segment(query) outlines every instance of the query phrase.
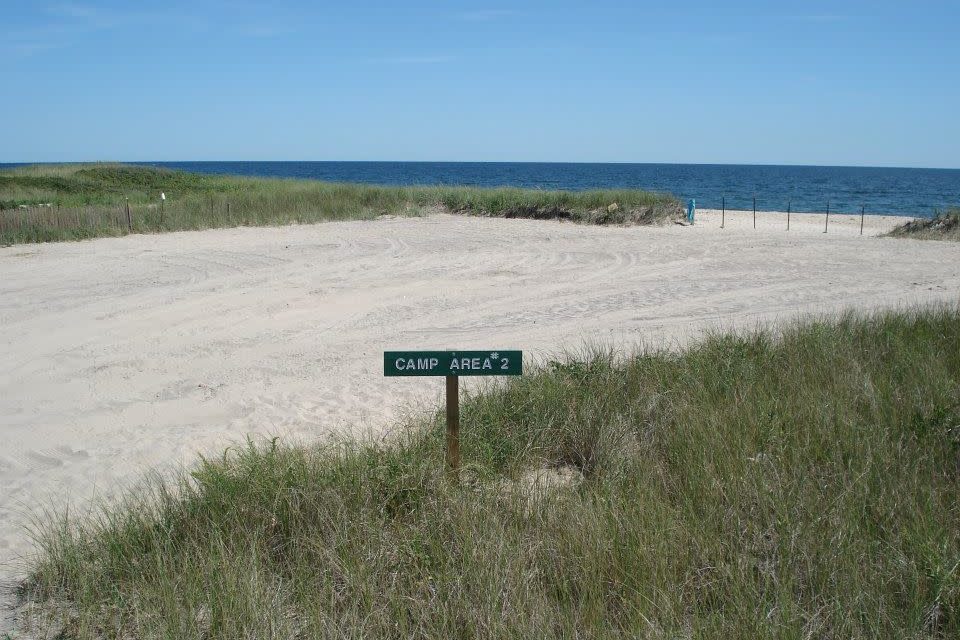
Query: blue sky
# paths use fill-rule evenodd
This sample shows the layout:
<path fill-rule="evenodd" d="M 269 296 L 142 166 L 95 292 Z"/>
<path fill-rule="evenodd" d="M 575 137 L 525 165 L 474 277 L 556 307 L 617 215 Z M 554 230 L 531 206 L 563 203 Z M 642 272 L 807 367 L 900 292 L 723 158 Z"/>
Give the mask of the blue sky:
<path fill-rule="evenodd" d="M 0 162 L 111 160 L 423 160 L 744 163 L 960 167 L 960 2 L 853 1 L 761 2 L 368 2 L 330 3 L 35 1 L 0 0 L 0 73 L 5 96 L 0 102 Z"/>

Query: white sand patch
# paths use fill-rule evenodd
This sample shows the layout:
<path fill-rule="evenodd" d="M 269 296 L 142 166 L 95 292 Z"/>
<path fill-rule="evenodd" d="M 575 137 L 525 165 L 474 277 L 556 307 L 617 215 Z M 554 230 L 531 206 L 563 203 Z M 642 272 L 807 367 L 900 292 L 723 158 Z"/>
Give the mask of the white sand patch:
<path fill-rule="evenodd" d="M 760 213 L 755 232 L 751 213 L 727 213 L 726 229 L 719 230 L 720 212 L 700 212 L 694 227 L 605 228 L 559 223 L 449 216 L 194 232 L 0 248 L 0 577 L 16 575 L 15 559 L 30 551 L 22 529 L 25 513 L 42 505 L 85 504 L 93 496 L 111 495 L 152 467 L 192 462 L 198 452 L 215 452 L 252 434 L 314 439 L 336 431 L 381 433 L 403 411 L 440 401 L 441 380 L 382 378 L 382 350 L 429 348 L 516 348 L 541 355 L 588 342 L 683 341 L 707 328 L 748 326 L 805 313 L 959 300 L 960 244 L 871 237 L 902 219 L 867 217 L 864 237 L 859 236 L 859 217 L 831 216 L 829 233 L 822 234 L 824 215 L 794 215 L 787 233 L 784 215 Z"/>

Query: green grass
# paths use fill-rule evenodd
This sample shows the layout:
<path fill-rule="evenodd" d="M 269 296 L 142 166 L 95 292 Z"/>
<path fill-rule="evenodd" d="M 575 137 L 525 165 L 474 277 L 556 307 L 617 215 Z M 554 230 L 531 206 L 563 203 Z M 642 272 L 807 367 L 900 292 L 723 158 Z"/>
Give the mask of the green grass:
<path fill-rule="evenodd" d="M 681 216 L 680 203 L 671 196 L 635 190 L 571 192 L 503 188 L 487 189 L 464 187 L 391 187 L 286 179 L 268 179 L 205 175 L 146 167 L 115 164 L 96 165 L 39 165 L 0 172 L 0 244 L 58 241 L 138 233 L 243 226 L 258 226 L 374 218 L 380 215 L 416 215 L 437 210 L 474 215 L 560 219 L 599 224 L 653 224 Z M 161 211 L 159 196 L 161 191 L 168 197 Z M 129 223 L 125 211 L 129 203 L 131 213 Z"/>
<path fill-rule="evenodd" d="M 889 235 L 896 237 L 905 237 L 919 239 L 945 240 L 960 241 L 960 208 L 953 208 L 939 213 L 932 218 L 926 219 L 922 218 L 916 219 L 898 226 Z"/>
<path fill-rule="evenodd" d="M 175 482 L 154 480 L 90 518 L 47 518 L 38 531 L 39 554 L 22 595 L 64 615 L 55 630 L 70 638 L 382 638 L 957 638 L 960 634 L 960 314 L 956 307 L 809 322 L 772 333 L 714 336 L 682 352 L 645 352 L 623 359 L 599 350 L 547 364 L 531 375 L 468 394 L 462 405 L 462 448 L 468 465 L 459 486 L 444 480 L 442 415 L 430 417 L 389 446 L 347 442 L 298 446 L 275 441 L 237 447 L 202 463 Z M 536 469 L 562 469 L 583 481 L 533 492 L 523 479 Z"/>

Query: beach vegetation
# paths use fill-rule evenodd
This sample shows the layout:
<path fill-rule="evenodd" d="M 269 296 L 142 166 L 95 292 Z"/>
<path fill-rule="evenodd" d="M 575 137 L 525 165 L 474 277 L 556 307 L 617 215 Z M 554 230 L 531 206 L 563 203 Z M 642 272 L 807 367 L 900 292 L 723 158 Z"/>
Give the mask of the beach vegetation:
<path fill-rule="evenodd" d="M 107 164 L 43 165 L 20 167 L 0 172 L 0 244 L 77 240 L 96 237 L 228 227 L 303 224 L 340 220 L 368 220 L 383 216 L 413 216 L 435 213 L 564 220 L 594 224 L 658 224 L 681 217 L 680 201 L 669 195 L 636 190 L 554 191 L 530 189 L 445 186 L 386 186 L 323 182 L 314 180 L 259 178 L 199 174 L 153 167 Z"/>
<path fill-rule="evenodd" d="M 457 483 L 445 475 L 443 412 L 412 419 L 392 441 L 248 442 L 206 458 L 174 478 L 157 476 L 90 514 L 38 517 L 30 578 L 21 586 L 23 620 L 66 638 L 577 638 L 960 638 L 960 308 L 936 307 L 822 319 L 744 333 L 717 333 L 686 349 L 649 349 L 626 355 L 596 347 L 543 360 L 526 376 L 466 389 L 461 406 L 463 469 Z"/>
<path fill-rule="evenodd" d="M 960 241 L 960 206 L 943 211 L 939 211 L 931 218 L 918 218 L 899 225 L 888 234 L 893 237 L 901 237 L 919 239 L 946 240 Z"/>

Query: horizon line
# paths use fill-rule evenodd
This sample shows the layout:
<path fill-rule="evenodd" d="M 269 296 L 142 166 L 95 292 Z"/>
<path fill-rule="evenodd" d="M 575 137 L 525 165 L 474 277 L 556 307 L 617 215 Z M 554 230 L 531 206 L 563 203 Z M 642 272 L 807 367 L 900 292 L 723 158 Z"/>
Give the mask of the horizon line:
<path fill-rule="evenodd" d="M 664 162 L 642 161 L 553 161 L 531 160 L 346 160 L 261 159 L 229 160 L 223 159 L 181 160 L 106 160 L 33 161 L 0 161 L 0 166 L 87 164 L 105 164 L 110 163 L 136 165 L 141 164 L 202 163 L 347 163 L 363 164 L 380 163 L 405 164 L 535 164 L 558 165 L 635 165 L 718 166 L 824 168 L 895 169 L 960 171 L 960 167 L 943 167 L 916 165 L 823 164 L 796 163 L 744 162 Z"/>

